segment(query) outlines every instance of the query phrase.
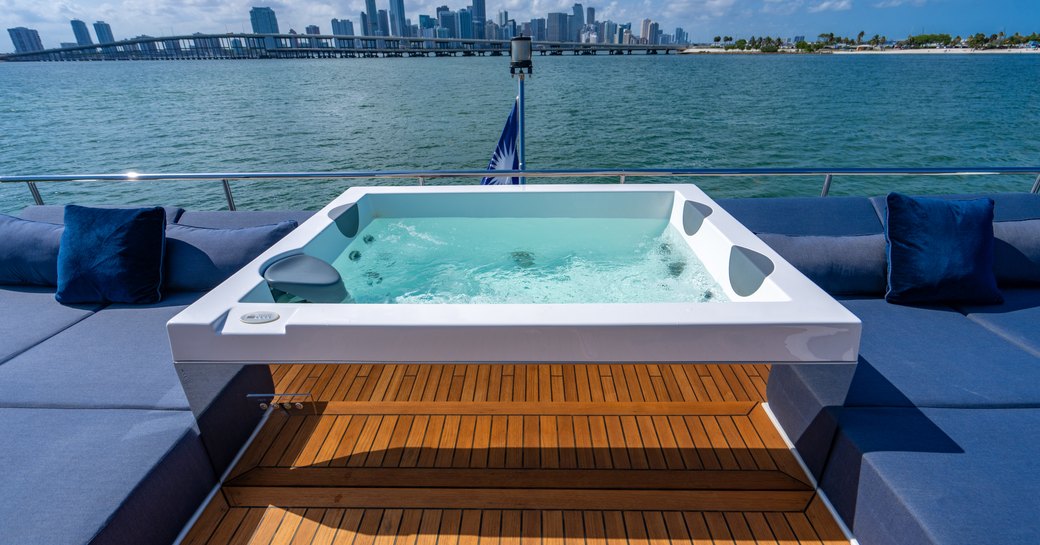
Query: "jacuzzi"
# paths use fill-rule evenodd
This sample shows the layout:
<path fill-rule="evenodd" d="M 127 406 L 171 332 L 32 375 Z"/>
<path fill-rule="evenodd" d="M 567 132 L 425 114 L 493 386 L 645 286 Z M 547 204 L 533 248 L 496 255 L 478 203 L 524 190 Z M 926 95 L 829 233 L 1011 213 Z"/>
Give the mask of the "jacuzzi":
<path fill-rule="evenodd" d="M 352 187 L 263 254 L 167 323 L 175 362 L 181 367 L 197 363 L 318 363 L 687 362 L 837 363 L 857 361 L 861 325 L 858 319 L 779 256 L 694 185 L 655 185 L 577 186 L 529 185 L 523 186 L 393 187 Z M 660 247 L 671 252 L 675 243 L 702 264 L 712 286 L 676 301 L 655 300 L 657 286 L 676 285 L 683 291 L 686 265 L 662 264 L 662 280 L 647 280 L 647 290 L 630 290 L 623 302 L 571 300 L 565 292 L 560 301 L 511 303 L 508 298 L 489 302 L 477 297 L 461 302 L 448 298 L 425 300 L 401 296 L 380 282 L 394 273 L 396 250 L 381 245 L 382 272 L 369 271 L 358 277 L 343 275 L 344 298 L 337 294 L 332 302 L 312 302 L 274 288 L 264 274 L 295 255 L 327 268 L 334 263 L 346 272 L 345 255 L 362 264 L 361 252 L 347 250 L 372 241 L 365 230 L 379 221 L 406 225 L 434 218 L 465 219 L 508 218 L 512 238 L 523 241 L 524 226 L 546 221 L 593 221 L 585 240 L 591 245 L 612 240 L 611 225 L 633 221 L 665 224 L 674 239 Z M 508 266 L 537 267 L 541 253 L 520 249 L 503 258 Z M 357 298 L 372 285 L 388 294 L 384 300 Z M 497 235 L 492 229 L 473 240 L 493 240 Z M 623 280 L 639 287 L 641 279 L 628 273 Z M 385 236 L 378 243 L 392 244 L 395 237 Z M 508 292 L 514 286 L 504 281 L 500 291 Z"/>

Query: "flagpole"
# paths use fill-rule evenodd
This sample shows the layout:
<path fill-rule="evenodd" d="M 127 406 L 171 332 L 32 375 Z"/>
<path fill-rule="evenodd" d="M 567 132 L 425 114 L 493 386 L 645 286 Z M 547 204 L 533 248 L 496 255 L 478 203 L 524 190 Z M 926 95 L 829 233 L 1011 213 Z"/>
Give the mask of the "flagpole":
<path fill-rule="evenodd" d="M 518 82 L 518 103 L 517 122 L 518 128 L 517 143 L 517 147 L 519 166 L 519 170 L 524 171 L 525 169 L 525 111 L 525 97 L 524 93 L 525 85 L 525 73 L 520 72 Z M 526 183 L 526 177 L 521 176 L 518 182 L 522 185 Z"/>
<path fill-rule="evenodd" d="M 518 36 L 510 41 L 510 54 L 511 58 L 510 69 L 511 75 L 519 71 L 517 105 L 517 146 L 518 170 L 525 171 L 525 76 L 532 74 L 532 42 L 530 37 Z M 526 184 L 526 177 L 520 176 L 519 184 Z"/>

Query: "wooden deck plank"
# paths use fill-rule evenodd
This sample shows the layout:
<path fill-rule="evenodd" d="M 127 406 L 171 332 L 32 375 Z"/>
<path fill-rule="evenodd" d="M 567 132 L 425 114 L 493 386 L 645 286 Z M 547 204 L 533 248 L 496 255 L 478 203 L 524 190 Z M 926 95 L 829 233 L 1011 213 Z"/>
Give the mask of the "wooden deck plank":
<path fill-rule="evenodd" d="M 222 494 L 219 493 L 214 495 L 205 507 L 193 526 L 182 541 L 182 545 L 204 545 L 228 512 L 230 511 L 230 507 Z"/>
<path fill-rule="evenodd" d="M 756 406 L 756 402 L 701 402 L 691 403 L 653 402 L 446 402 L 340 402 L 318 405 L 322 415 L 377 415 L 396 414 L 493 415 L 497 414 L 530 415 L 595 415 L 610 416 L 673 415 L 746 415 Z"/>

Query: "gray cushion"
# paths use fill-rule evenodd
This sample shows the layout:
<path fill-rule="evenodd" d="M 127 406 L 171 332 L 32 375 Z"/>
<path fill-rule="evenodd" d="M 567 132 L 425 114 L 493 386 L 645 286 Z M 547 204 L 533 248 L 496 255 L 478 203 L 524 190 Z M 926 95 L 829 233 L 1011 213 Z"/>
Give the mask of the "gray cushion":
<path fill-rule="evenodd" d="M 0 214 L 0 285 L 20 285 L 57 286 L 58 252 L 63 229 L 61 225 L 22 219 Z"/>
<path fill-rule="evenodd" d="M 931 544 L 956 545 L 963 544 L 1014 545 L 1040 542 L 1040 525 L 1036 516 L 1040 511 L 1040 474 L 1036 469 L 1036 454 L 1040 447 L 1040 409 L 963 410 L 955 409 L 845 409 L 840 414 L 840 431 L 820 486 L 861 543 L 878 545 Z"/>
<path fill-rule="evenodd" d="M 294 221 L 286 221 L 277 224 L 229 229 L 202 228 L 180 224 L 169 225 L 166 230 L 165 287 L 171 291 L 207 291 L 214 288 L 294 229 L 298 224 Z"/>
<path fill-rule="evenodd" d="M 0 286 L 0 364 L 32 347 L 84 319 L 103 306 L 99 304 L 64 306 L 54 300 L 54 288 Z"/>
<path fill-rule="evenodd" d="M 1017 221 L 994 222 L 993 226 L 995 239 L 994 250 L 994 272 L 1001 287 L 1036 285 L 1040 284 L 1040 220 L 1023 220 Z"/>
<path fill-rule="evenodd" d="M 196 293 L 178 293 L 155 305 L 112 305 L 0 365 L 0 407 L 66 407 L 91 408 L 188 409 L 188 404 L 173 366 L 166 326 L 166 322 L 198 297 Z"/>
<path fill-rule="evenodd" d="M 65 205 L 35 205 L 24 208 L 19 216 L 24 219 L 59 224 L 64 224 L 64 217 Z M 167 224 L 175 223 L 184 211 L 183 209 L 178 207 L 164 206 Z M 138 206 L 89 205 L 96 208 L 135 208 L 144 207 L 144 205 Z"/>
<path fill-rule="evenodd" d="M 1024 350 L 1040 358 L 1040 289 L 1013 289 L 1004 291 L 1005 302 L 1000 305 L 978 306 L 969 306 L 959 309 L 971 319 Z"/>
<path fill-rule="evenodd" d="M 827 292 L 838 295 L 849 295 L 884 294 L 886 287 L 886 275 L 885 240 L 883 235 L 841 236 L 792 236 L 768 233 L 760 233 L 759 237 L 811 280 Z"/>
<path fill-rule="evenodd" d="M 118 544 L 171 543 L 216 482 L 190 413 L 183 411 L 0 409 L 0 435 L 3 439 L 0 460 L 3 476 L 0 480 L 0 544 Z"/>
<path fill-rule="evenodd" d="M 765 198 L 720 199 L 716 202 L 754 233 L 770 233 L 799 236 L 853 236 L 883 233 L 883 226 L 869 200 L 863 197 L 807 197 Z"/>
<path fill-rule="evenodd" d="M 301 224 L 313 215 L 314 211 L 185 211 L 178 219 L 177 223 L 190 226 L 227 229 L 268 225 L 291 220 Z"/>
<path fill-rule="evenodd" d="M 952 309 L 941 307 L 914 307 L 890 304 L 880 299 L 843 299 L 842 303 L 863 322 L 860 358 L 845 402 L 845 406 L 994 407 L 1040 407 L 1040 366 L 1035 355 L 1015 346 L 1002 337 Z"/>

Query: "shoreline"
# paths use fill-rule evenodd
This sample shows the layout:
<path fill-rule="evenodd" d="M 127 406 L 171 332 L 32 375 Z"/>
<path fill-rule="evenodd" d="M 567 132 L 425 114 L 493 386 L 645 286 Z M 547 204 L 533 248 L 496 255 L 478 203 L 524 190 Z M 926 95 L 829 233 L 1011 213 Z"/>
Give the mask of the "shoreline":
<path fill-rule="evenodd" d="M 1040 54 L 1040 49 L 969 49 L 959 48 L 937 49 L 892 49 L 880 51 L 875 50 L 863 51 L 841 50 L 830 50 L 811 52 L 803 52 L 786 49 L 781 50 L 776 53 L 766 53 L 756 50 L 726 50 L 721 48 L 703 47 L 695 47 L 680 51 L 679 54 L 689 55 L 704 54 L 770 55 L 777 54 L 868 55 L 1017 55 Z"/>

